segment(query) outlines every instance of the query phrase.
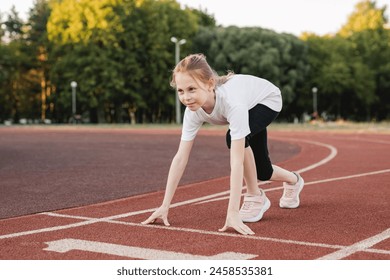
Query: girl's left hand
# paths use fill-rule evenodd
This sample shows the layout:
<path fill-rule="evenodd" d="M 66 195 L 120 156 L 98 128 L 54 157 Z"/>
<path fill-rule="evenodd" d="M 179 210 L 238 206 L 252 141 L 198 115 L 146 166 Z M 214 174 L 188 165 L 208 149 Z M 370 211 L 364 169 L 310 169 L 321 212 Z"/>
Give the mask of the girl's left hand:
<path fill-rule="evenodd" d="M 154 223 L 156 219 L 160 218 L 163 222 L 165 226 L 170 226 L 169 222 L 168 221 L 168 215 L 169 207 L 160 206 L 148 219 L 140 223 L 144 225 Z"/>
<path fill-rule="evenodd" d="M 255 234 L 248 226 L 243 223 L 238 213 L 230 213 L 228 212 L 225 224 L 223 228 L 219 229 L 220 232 L 225 231 L 230 227 L 234 228 L 236 231 L 244 235 L 253 235 Z"/>

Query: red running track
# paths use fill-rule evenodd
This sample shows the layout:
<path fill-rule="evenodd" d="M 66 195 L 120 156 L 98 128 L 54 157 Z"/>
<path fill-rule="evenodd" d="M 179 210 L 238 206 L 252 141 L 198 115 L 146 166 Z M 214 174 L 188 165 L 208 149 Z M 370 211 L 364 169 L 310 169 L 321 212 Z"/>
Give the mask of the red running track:
<path fill-rule="evenodd" d="M 170 228 L 161 224 L 145 225 L 139 224 L 162 202 L 163 190 L 91 205 L 0 220 L 0 254 L 2 259 L 194 259 L 363 259 L 367 260 L 390 259 L 390 134 L 319 132 L 284 132 L 271 130 L 269 138 L 288 144 L 299 145 L 300 153 L 279 163 L 282 167 L 300 171 L 306 182 L 301 198 L 301 206 L 297 209 L 279 209 L 278 202 L 282 192 L 280 183 L 264 183 L 260 186 L 265 189 L 272 205 L 261 221 L 249 225 L 257 233 L 253 236 L 243 236 L 231 231 L 220 233 L 217 228 L 223 227 L 228 200 L 229 178 L 225 176 L 182 186 L 177 191 L 169 214 Z"/>

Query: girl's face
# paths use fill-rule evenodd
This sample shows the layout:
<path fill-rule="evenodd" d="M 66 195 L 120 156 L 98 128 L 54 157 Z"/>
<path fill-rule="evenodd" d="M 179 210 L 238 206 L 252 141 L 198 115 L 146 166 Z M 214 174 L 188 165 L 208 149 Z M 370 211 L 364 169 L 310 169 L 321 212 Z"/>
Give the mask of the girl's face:
<path fill-rule="evenodd" d="M 207 84 L 195 79 L 187 73 L 180 72 L 175 74 L 175 78 L 176 86 L 179 98 L 182 103 L 192 111 L 196 111 L 201 107 L 207 111 L 212 110 L 213 104 L 209 101 L 214 100 L 214 95 L 213 91 L 214 87 L 212 80 Z"/>

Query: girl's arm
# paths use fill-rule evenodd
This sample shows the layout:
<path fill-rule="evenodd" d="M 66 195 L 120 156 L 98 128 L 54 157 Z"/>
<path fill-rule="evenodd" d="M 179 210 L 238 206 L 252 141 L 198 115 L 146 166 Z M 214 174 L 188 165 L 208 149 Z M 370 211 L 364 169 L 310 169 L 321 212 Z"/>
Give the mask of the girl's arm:
<path fill-rule="evenodd" d="M 254 233 L 250 228 L 243 223 L 239 215 L 239 208 L 241 199 L 243 179 L 245 147 L 245 138 L 237 140 L 233 140 L 231 144 L 230 157 L 231 172 L 230 181 L 230 195 L 226 221 L 224 227 L 219 231 L 225 231 L 228 227 L 232 227 L 240 233 L 245 235 Z"/>
<path fill-rule="evenodd" d="M 177 152 L 175 156 L 172 161 L 169 171 L 166 187 L 164 198 L 161 206 L 146 220 L 141 223 L 146 224 L 152 223 L 158 218 L 162 219 L 165 225 L 170 226 L 167 218 L 168 214 L 168 210 L 180 180 L 183 174 L 187 164 L 189 157 L 194 141 L 181 141 Z"/>
<path fill-rule="evenodd" d="M 162 206 L 169 207 L 172 200 L 177 187 L 186 167 L 192 147 L 194 141 L 181 141 L 179 147 L 178 151 L 172 161 L 169 172 L 167 182 L 165 194 Z"/>

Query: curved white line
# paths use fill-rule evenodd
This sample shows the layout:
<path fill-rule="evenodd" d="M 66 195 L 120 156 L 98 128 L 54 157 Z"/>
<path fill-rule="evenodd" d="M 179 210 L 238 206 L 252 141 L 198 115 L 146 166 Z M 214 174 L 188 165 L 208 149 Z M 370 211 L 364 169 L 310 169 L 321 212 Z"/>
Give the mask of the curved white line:
<path fill-rule="evenodd" d="M 269 137 L 272 139 L 283 141 L 287 140 L 295 142 L 302 142 L 320 146 L 327 148 L 330 150 L 330 154 L 325 158 L 316 163 L 313 164 L 299 170 L 296 171 L 299 173 L 303 173 L 305 172 L 316 168 L 327 163 L 337 156 L 338 151 L 334 146 L 315 141 L 298 139 L 292 138 L 285 138 Z"/>
<path fill-rule="evenodd" d="M 287 140 L 295 142 L 303 142 L 328 148 L 330 150 L 330 154 L 328 156 L 321 160 L 304 168 L 298 170 L 295 172 L 302 173 L 314 169 L 329 162 L 330 161 L 334 158 L 335 158 L 338 152 L 336 148 L 333 146 L 319 142 L 314 141 L 306 140 L 291 138 L 285 138 L 269 137 L 272 139 L 281 141 L 285 141 Z M 217 201 L 224 200 L 229 198 L 229 196 L 222 196 L 224 197 L 212 198 L 214 199 L 204 200 L 197 203 L 198 204 L 202 204 L 204 203 Z M 220 195 L 224 195 L 229 194 L 230 191 L 225 191 L 227 192 L 220 193 Z M 257 185 L 263 185 L 270 181 L 265 181 L 267 182 L 261 182 Z M 273 189 L 280 189 L 283 187 L 278 187 Z M 243 189 L 247 188 L 244 185 Z M 270 191 L 269 189 L 267 190 L 263 190 L 266 191 Z"/>

